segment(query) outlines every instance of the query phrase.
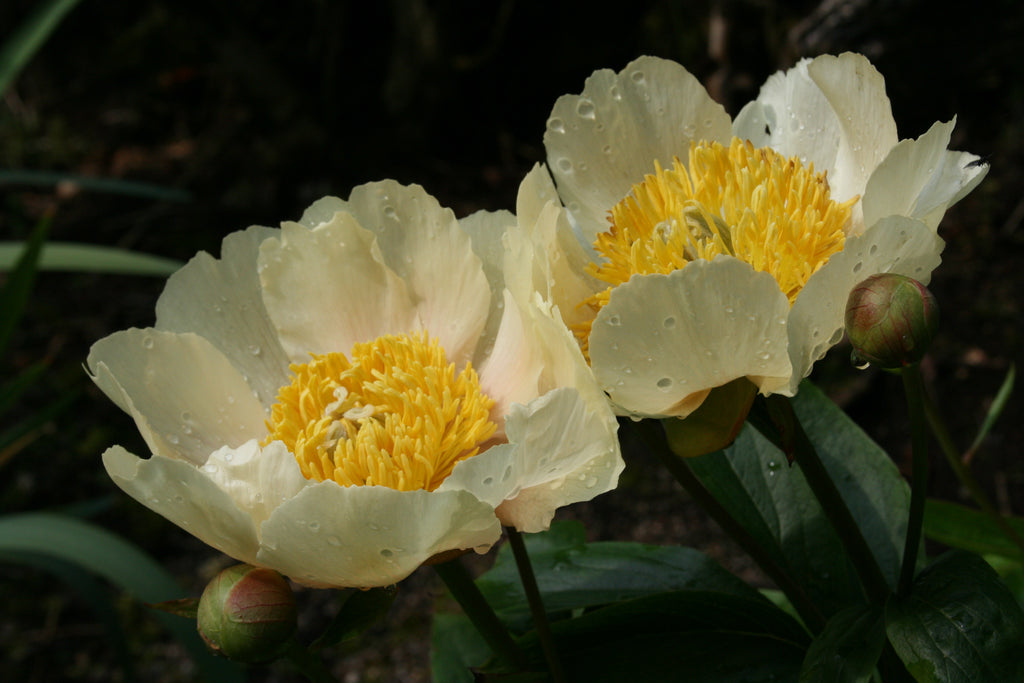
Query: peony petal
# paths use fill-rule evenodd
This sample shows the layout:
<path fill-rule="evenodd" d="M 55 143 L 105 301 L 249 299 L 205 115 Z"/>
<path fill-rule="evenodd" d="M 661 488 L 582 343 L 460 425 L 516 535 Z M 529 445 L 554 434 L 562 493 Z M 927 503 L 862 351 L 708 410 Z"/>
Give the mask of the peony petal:
<path fill-rule="evenodd" d="M 604 417 L 610 413 L 606 404 L 597 412 L 574 388 L 559 388 L 522 405 L 514 405 L 506 423 L 510 442 L 459 463 L 437 491 L 464 490 L 497 507 L 502 524 L 530 533 L 547 529 L 558 507 L 590 499 L 615 487 L 624 466 L 616 437 L 617 423 Z"/>
<path fill-rule="evenodd" d="M 838 57 L 827 55 L 801 62 L 785 73 L 776 73 L 766 81 L 757 99 L 745 107 L 736 118 L 734 129 L 736 136 L 750 140 L 756 146 L 769 146 L 783 154 L 799 158 L 805 163 L 813 162 L 816 170 L 827 172 L 833 198 L 842 201 L 863 193 L 869 175 L 897 142 L 896 127 L 882 77 L 865 57 L 846 52 Z"/>
<path fill-rule="evenodd" d="M 251 440 L 237 448 L 224 447 L 214 452 L 200 469 L 223 490 L 229 494 L 240 509 L 244 511 L 258 524 L 268 518 L 277 507 L 295 495 L 312 482 L 304 477 L 295 458 L 285 447 L 283 443 L 275 441 L 261 448 L 256 440 Z"/>
<path fill-rule="evenodd" d="M 568 216 L 559 203 L 551 198 L 554 188 L 549 175 L 543 167 L 538 165 L 529 173 L 520 186 L 517 202 L 518 223 L 510 230 L 506 239 L 505 264 L 507 284 L 518 301 L 527 301 L 534 291 L 541 293 L 542 297 L 558 306 L 568 326 L 590 321 L 590 308 L 580 306 L 581 302 L 604 286 L 587 273 L 586 268 L 591 259 L 575 236 L 568 221 Z"/>
<path fill-rule="evenodd" d="M 618 425 L 605 419 L 573 388 L 561 388 L 550 392 L 524 406 L 515 406 L 506 423 L 509 440 L 516 445 L 517 481 L 521 490 L 498 507 L 497 512 L 502 524 L 528 533 L 539 532 L 548 528 L 557 508 L 577 502 L 585 501 L 614 488 L 624 467 L 615 433 Z"/>
<path fill-rule="evenodd" d="M 256 265 L 260 242 L 279 233 L 271 228 L 253 227 L 229 235 L 222 241 L 222 259 L 216 259 L 202 251 L 170 277 L 156 305 L 156 329 L 177 332 L 193 332 L 208 339 L 248 380 L 265 407 L 272 405 L 280 387 L 288 382 L 288 360 L 264 306 Z"/>
<path fill-rule="evenodd" d="M 410 294 L 416 302 L 416 309 L 422 328 L 440 340 L 450 360 L 458 366 L 472 358 L 487 319 L 491 295 L 480 257 L 474 253 L 469 235 L 463 231 L 451 210 L 443 207 L 419 185 L 404 186 L 390 180 L 361 186 L 354 189 L 344 209 L 352 214 L 362 226 L 374 233 L 386 265 L 406 282 Z"/>
<path fill-rule="evenodd" d="M 225 445 L 233 447 L 266 433 L 264 407 L 238 370 L 207 339 L 191 333 L 173 333 L 150 329 L 129 329 L 106 337 L 92 346 L 87 362 L 93 380 L 108 396 L 133 417 L 152 451 L 159 455 L 182 457 L 197 465 L 204 463 L 212 452 Z"/>
<path fill-rule="evenodd" d="M 263 543 L 258 559 L 260 564 L 272 567 L 295 580 L 308 585 L 367 588 L 392 584 L 406 577 L 426 560 L 441 552 L 456 549 L 487 550 L 500 536 L 500 527 L 492 508 L 465 491 L 429 492 L 421 490 L 405 492 L 377 486 L 345 487 L 327 481 L 309 486 L 277 509 L 261 528 Z"/>
<path fill-rule="evenodd" d="M 614 402 L 642 416 L 685 416 L 697 408 L 709 390 L 740 377 L 750 377 L 766 394 L 787 383 L 792 369 L 786 351 L 786 320 L 790 306 L 773 278 L 731 257 L 719 256 L 712 262 L 697 260 L 668 275 L 636 276 L 613 290 L 610 300 L 595 319 L 590 338 L 590 355 L 596 378 Z"/>
<path fill-rule="evenodd" d="M 905 215 L 920 220 L 933 229 L 937 228 L 947 208 L 958 201 L 977 186 L 987 173 L 988 164 L 977 164 L 978 156 L 966 153 L 946 151 L 956 119 L 946 123 L 936 123 L 917 140 L 904 140 L 898 143 L 873 173 L 868 181 L 863 200 L 864 222 L 869 226 L 888 215 Z"/>
<path fill-rule="evenodd" d="M 260 250 L 259 270 L 267 311 L 278 330 L 282 344 L 292 363 L 306 363 L 311 353 L 349 352 L 355 343 L 370 340 L 387 333 L 404 333 L 416 328 L 414 303 L 403 281 L 385 265 L 372 233 L 360 226 L 350 214 L 338 212 L 329 221 L 311 229 L 296 223 L 283 223 L 281 238 L 264 240 Z"/>
<path fill-rule="evenodd" d="M 503 316 L 504 294 L 504 262 L 505 254 L 504 237 L 508 229 L 516 224 L 516 217 L 508 211 L 491 212 L 479 211 L 459 221 L 461 227 L 471 238 L 473 250 L 481 259 L 484 273 L 488 280 L 491 297 L 488 308 L 489 312 L 486 325 L 478 340 L 476 352 L 472 360 L 473 364 L 478 367 L 483 363 L 488 351 L 493 348 Z"/>
<path fill-rule="evenodd" d="M 732 124 L 722 106 L 712 100 L 698 80 L 677 63 L 653 57 L 640 57 L 617 74 L 609 70 L 599 70 L 587 79 L 581 95 L 565 95 L 558 99 L 548 120 L 544 140 L 548 161 L 564 203 L 580 226 L 585 243 L 589 243 L 608 227 L 607 214 L 645 175 L 654 172 L 654 159 L 670 166 L 674 157 L 686 158 L 691 140 L 713 140 L 728 142 Z"/>
<path fill-rule="evenodd" d="M 491 411 L 491 420 L 499 425 L 498 437 L 503 436 L 504 419 L 514 403 L 523 403 L 539 395 L 538 382 L 544 367 L 544 356 L 542 350 L 534 342 L 532 326 L 529 317 L 515 301 L 509 291 L 504 292 L 503 314 L 494 345 L 478 370 L 480 385 L 484 393 L 496 402 Z"/>
<path fill-rule="evenodd" d="M 112 446 L 103 455 L 103 463 L 111 479 L 124 491 L 136 500 L 211 546 L 242 562 L 257 564 L 258 541 L 256 525 L 247 512 L 241 510 L 231 496 L 199 469 L 190 463 L 157 455 L 145 460 L 135 456 L 119 446 Z"/>
<path fill-rule="evenodd" d="M 932 270 L 941 262 L 940 255 L 945 243 L 933 230 L 920 221 L 902 216 L 889 216 L 881 220 L 861 235 L 848 237 L 843 251 L 835 255 L 809 279 L 794 303 L 789 318 L 789 353 L 794 370 L 788 391 L 795 392 L 801 380 L 809 374 L 814 362 L 824 356 L 827 351 L 842 339 L 846 304 L 850 292 L 856 284 L 877 273 L 894 273 L 910 276 L 927 285 Z"/>

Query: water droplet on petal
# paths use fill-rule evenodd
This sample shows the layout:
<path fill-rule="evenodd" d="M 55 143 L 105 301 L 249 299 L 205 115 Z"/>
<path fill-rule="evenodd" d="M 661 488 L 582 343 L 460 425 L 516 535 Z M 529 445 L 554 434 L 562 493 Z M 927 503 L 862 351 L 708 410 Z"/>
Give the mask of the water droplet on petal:
<path fill-rule="evenodd" d="M 577 104 L 576 110 L 578 115 L 582 118 L 589 119 L 594 119 L 596 114 L 595 106 L 591 100 L 587 99 L 581 99 Z"/>
<path fill-rule="evenodd" d="M 553 117 L 548 120 L 547 125 L 549 130 L 555 133 L 565 133 L 565 128 L 564 123 L 562 119 L 558 117 Z"/>

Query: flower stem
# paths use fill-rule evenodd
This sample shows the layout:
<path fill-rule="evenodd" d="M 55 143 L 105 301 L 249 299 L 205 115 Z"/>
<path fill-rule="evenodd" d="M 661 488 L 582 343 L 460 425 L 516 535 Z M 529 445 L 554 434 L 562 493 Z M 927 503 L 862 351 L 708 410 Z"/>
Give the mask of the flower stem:
<path fill-rule="evenodd" d="M 825 618 L 814 603 L 794 580 L 773 558 L 760 542 L 746 530 L 701 482 L 684 459 L 675 455 L 668 444 L 664 430 L 660 424 L 652 420 L 645 420 L 637 425 L 645 441 L 681 486 L 701 507 L 758 565 L 787 597 L 813 634 L 820 633 L 825 625 Z"/>
<path fill-rule="evenodd" d="M 981 511 L 988 515 L 1011 541 L 1024 551 L 1024 539 L 995 507 L 989 499 L 960 454 L 939 412 L 938 408 L 926 392 L 922 392 L 924 411 L 933 433 L 951 468 L 961 483 L 967 490 Z"/>
<path fill-rule="evenodd" d="M 911 431 L 912 461 L 911 484 L 911 498 L 903 557 L 898 587 L 898 595 L 905 596 L 910 592 L 914 577 L 918 551 L 920 545 L 927 489 L 928 462 L 927 443 L 927 429 L 923 401 L 924 394 L 919 366 L 915 364 L 903 368 L 900 372 L 906 397 Z"/>
<path fill-rule="evenodd" d="M 791 455 L 800 467 L 804 477 L 844 546 L 847 555 L 853 565 L 870 600 L 877 604 L 884 604 L 891 593 L 891 589 L 857 523 L 811 441 L 803 429 L 789 399 L 775 395 L 765 399 L 769 413 L 779 433 L 767 436 L 782 448 L 787 457 Z M 764 424 L 754 424 L 760 430 L 764 429 Z"/>
<path fill-rule="evenodd" d="M 329 671 L 320 656 L 312 652 L 298 641 L 293 639 L 286 649 L 283 656 L 311 683 L 334 683 L 336 680 Z"/>
<path fill-rule="evenodd" d="M 546 612 L 529 556 L 522 535 L 513 527 L 506 527 L 510 545 L 513 553 L 527 600 L 548 666 L 549 672 L 554 683 L 564 683 L 566 678 L 554 644 Z"/>
<path fill-rule="evenodd" d="M 494 652 L 504 663 L 518 671 L 526 670 L 527 666 L 526 658 L 505 627 L 477 587 L 472 578 L 458 557 L 432 566 L 472 623 Z"/>

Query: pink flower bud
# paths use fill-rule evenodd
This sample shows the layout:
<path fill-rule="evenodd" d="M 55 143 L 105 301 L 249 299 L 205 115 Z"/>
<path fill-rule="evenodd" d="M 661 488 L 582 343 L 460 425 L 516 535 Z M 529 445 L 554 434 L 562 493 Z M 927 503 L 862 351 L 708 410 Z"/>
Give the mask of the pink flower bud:
<path fill-rule="evenodd" d="M 277 571 L 241 564 L 223 570 L 208 584 L 199 601 L 197 620 L 199 633 L 211 650 L 234 660 L 249 663 L 265 662 L 277 658 L 290 641 L 296 630 L 297 612 L 295 597 L 287 581 Z"/>
<path fill-rule="evenodd" d="M 884 369 L 898 369 L 919 362 L 937 331 L 939 315 L 936 300 L 929 290 L 919 282 L 906 276 L 891 274 L 877 274 L 858 284 L 850 293 L 845 316 L 846 331 L 852 345 L 854 362 L 874 364 Z"/>

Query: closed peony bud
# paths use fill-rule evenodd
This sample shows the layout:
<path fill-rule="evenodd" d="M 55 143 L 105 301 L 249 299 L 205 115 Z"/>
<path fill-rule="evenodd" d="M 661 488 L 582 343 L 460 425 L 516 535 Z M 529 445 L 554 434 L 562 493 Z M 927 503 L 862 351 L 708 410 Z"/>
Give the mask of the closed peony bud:
<path fill-rule="evenodd" d="M 898 369 L 919 362 L 936 333 L 938 325 L 938 308 L 935 298 L 927 288 L 919 282 L 906 276 L 891 274 L 877 274 L 863 281 L 852 290 L 848 299 L 845 320 L 847 334 L 853 347 L 853 362 L 874 364 L 883 369 Z"/>
<path fill-rule="evenodd" d="M 288 644 L 296 630 L 297 611 L 295 597 L 287 581 L 277 571 L 241 564 L 223 570 L 207 586 L 200 598 L 197 619 L 199 633 L 212 650 L 233 660 L 249 663 L 266 662 L 277 658 Z"/>

